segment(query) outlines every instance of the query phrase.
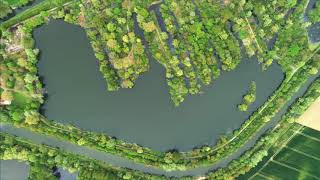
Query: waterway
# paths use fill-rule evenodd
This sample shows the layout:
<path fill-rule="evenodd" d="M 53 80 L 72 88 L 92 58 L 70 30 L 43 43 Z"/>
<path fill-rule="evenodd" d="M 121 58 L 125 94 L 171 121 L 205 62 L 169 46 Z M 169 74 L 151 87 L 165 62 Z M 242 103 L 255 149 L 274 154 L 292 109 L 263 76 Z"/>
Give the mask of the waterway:
<path fill-rule="evenodd" d="M 206 87 L 201 95 L 188 96 L 179 107 L 175 107 L 171 101 L 166 83 L 164 67 L 150 59 L 151 69 L 138 79 L 133 89 L 122 89 L 116 92 L 107 92 L 106 83 L 98 69 L 98 63 L 83 29 L 77 26 L 69 24 L 59 20 L 51 20 L 48 25 L 44 25 L 34 31 L 36 45 L 40 50 L 39 72 L 49 96 L 42 107 L 45 117 L 63 123 L 69 123 L 87 130 L 105 133 L 127 141 L 149 147 L 156 150 L 163 151 L 174 149 L 185 151 L 204 144 L 214 144 L 221 135 L 230 134 L 233 130 L 238 129 L 251 113 L 261 106 L 281 83 L 283 79 L 283 74 L 279 66 L 274 64 L 266 71 L 262 71 L 256 59 L 245 59 L 233 72 L 224 72 L 219 79 L 215 80 L 212 85 Z M 242 101 L 242 97 L 247 91 L 251 81 L 255 81 L 257 85 L 257 99 L 246 113 L 238 111 L 237 106 Z"/>

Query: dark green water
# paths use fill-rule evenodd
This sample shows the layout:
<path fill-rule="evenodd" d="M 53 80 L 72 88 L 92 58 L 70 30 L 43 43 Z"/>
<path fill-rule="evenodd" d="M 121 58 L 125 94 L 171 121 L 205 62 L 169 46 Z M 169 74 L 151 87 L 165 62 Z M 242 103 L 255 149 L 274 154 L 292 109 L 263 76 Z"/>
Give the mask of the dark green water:
<path fill-rule="evenodd" d="M 49 24 L 36 29 L 34 33 L 37 47 L 41 50 L 40 60 L 38 64 L 40 76 L 44 78 L 45 87 L 48 93 L 48 98 L 43 107 L 46 116 L 50 119 L 65 123 L 70 123 L 87 130 L 103 132 L 121 139 L 162 151 L 170 149 L 189 150 L 196 146 L 215 143 L 218 137 L 223 134 L 230 133 L 244 122 L 253 111 L 263 104 L 281 82 L 283 78 L 283 74 L 279 66 L 274 64 L 267 71 L 263 72 L 256 60 L 244 60 L 234 71 L 225 73 L 210 86 L 205 89 L 203 94 L 189 97 L 178 107 L 174 107 L 170 99 L 165 79 L 164 67 L 151 60 L 151 69 L 140 78 L 133 89 L 110 92 L 106 92 L 106 83 L 98 69 L 98 63 L 83 29 L 57 20 L 52 20 Z M 241 101 L 248 88 L 249 83 L 254 80 L 257 84 L 257 100 L 247 113 L 239 112 L 236 107 Z"/>

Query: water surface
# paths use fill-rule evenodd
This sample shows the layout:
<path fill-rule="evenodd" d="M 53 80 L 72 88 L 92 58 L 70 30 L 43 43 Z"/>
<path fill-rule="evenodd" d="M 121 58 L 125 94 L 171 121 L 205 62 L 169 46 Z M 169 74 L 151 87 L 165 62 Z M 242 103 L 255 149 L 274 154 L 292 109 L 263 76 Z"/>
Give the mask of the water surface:
<path fill-rule="evenodd" d="M 204 94 L 187 97 L 179 107 L 175 107 L 170 99 L 165 78 L 165 72 L 161 65 L 151 60 L 151 69 L 137 81 L 133 89 L 125 89 L 115 92 L 106 92 L 106 83 L 98 69 L 98 63 L 83 29 L 77 26 L 68 24 L 59 20 L 52 20 L 47 24 L 35 30 L 34 35 L 37 47 L 41 50 L 40 60 L 38 64 L 40 76 L 44 78 L 44 84 L 49 96 L 43 107 L 46 116 L 50 119 L 65 123 L 70 123 L 87 130 L 103 132 L 121 139 L 162 151 L 170 149 L 189 150 L 196 146 L 215 143 L 218 137 L 223 134 L 230 133 L 241 125 L 253 111 L 263 104 L 279 85 L 284 77 L 279 65 L 273 64 L 267 71 L 262 72 L 261 67 L 256 60 L 243 60 L 236 70 L 223 73 L 221 77 L 204 90 Z M 236 107 L 241 101 L 243 96 L 246 92 L 251 81 L 257 81 L 257 100 L 246 113 L 239 112 Z"/>
<path fill-rule="evenodd" d="M 27 179 L 28 174 L 29 170 L 29 166 L 25 163 L 23 162 L 19 162 L 15 160 L 0 160 L 0 180 L 22 180 Z"/>

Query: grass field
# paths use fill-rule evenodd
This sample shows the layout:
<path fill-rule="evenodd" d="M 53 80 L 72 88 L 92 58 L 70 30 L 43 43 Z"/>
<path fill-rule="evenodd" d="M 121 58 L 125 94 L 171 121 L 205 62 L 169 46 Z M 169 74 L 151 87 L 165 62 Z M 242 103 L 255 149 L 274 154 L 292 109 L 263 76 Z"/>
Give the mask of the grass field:
<path fill-rule="evenodd" d="M 292 168 L 297 170 L 298 171 L 302 171 L 310 174 L 320 178 L 320 159 L 310 155 L 302 151 L 295 151 L 295 149 L 285 148 L 272 160 L 275 162 L 284 166 L 289 166 L 289 168 Z"/>
<path fill-rule="evenodd" d="M 270 162 L 264 167 L 263 171 L 259 172 L 259 174 L 263 175 L 263 178 L 266 179 L 285 180 L 304 180 L 302 179 L 309 180 L 316 180 L 316 178 L 311 176 L 306 173 L 302 171 L 297 171 L 293 169 L 288 168 L 275 162 Z"/>
<path fill-rule="evenodd" d="M 270 152 L 269 156 L 264 159 L 258 166 L 251 171 L 245 175 L 238 178 L 238 179 L 261 180 L 320 180 L 320 132 L 307 127 L 303 127 L 298 130 L 292 130 L 287 134 L 291 134 L 291 138 L 288 139 L 289 141 L 285 143 L 280 147 L 276 147 Z"/>
<path fill-rule="evenodd" d="M 304 130 L 303 133 L 304 134 L 315 138 L 319 140 L 320 140 L 320 135 L 319 131 L 317 131 L 313 129 L 308 128 Z"/>
<path fill-rule="evenodd" d="M 319 148 L 317 152 L 316 150 L 315 152 L 314 147 L 318 147 L 320 148 L 320 139 L 318 142 L 317 139 L 312 138 L 308 137 L 307 138 L 304 134 L 300 134 L 294 138 L 289 144 L 288 142 L 288 146 L 297 150 L 300 151 L 304 152 L 310 155 L 320 159 L 320 150 Z M 302 142 L 304 143 L 301 143 Z"/>

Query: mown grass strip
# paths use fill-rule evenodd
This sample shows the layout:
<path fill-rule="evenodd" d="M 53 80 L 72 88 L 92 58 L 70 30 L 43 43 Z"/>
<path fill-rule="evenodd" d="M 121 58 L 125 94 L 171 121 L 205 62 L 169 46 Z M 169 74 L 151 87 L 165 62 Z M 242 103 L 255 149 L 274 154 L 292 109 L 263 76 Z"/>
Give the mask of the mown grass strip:
<path fill-rule="evenodd" d="M 255 176 L 253 176 L 255 177 L 251 179 L 253 180 L 267 180 L 272 179 L 267 176 L 259 173 Z"/>

